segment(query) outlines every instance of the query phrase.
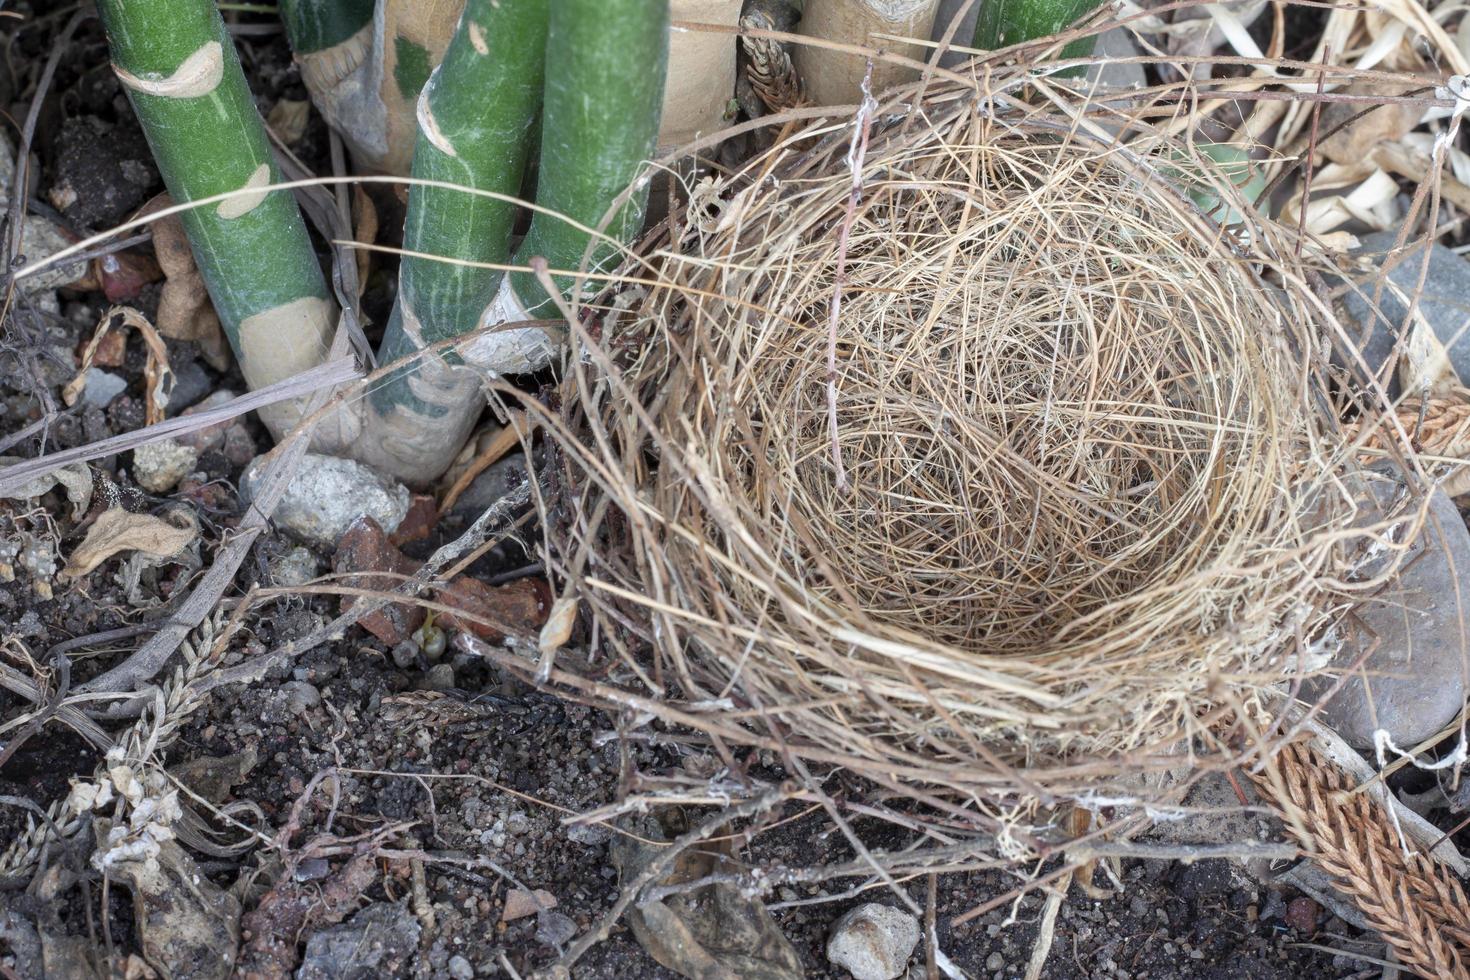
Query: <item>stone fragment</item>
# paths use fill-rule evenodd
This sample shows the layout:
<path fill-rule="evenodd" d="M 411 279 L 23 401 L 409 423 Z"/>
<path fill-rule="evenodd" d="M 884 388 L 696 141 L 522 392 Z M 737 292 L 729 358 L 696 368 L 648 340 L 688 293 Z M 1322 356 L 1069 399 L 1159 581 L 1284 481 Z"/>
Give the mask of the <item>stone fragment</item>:
<path fill-rule="evenodd" d="M 1466 703 L 1466 676 L 1470 669 L 1470 532 L 1452 500 L 1438 490 L 1432 498 L 1424 530 L 1406 552 L 1395 580 L 1381 593 L 1356 607 L 1349 637 L 1333 658 L 1333 667 L 1345 671 L 1362 658 L 1368 644 L 1377 646 L 1323 709 L 1320 718 L 1355 749 L 1373 751 L 1376 731 L 1385 730 L 1397 746 L 1407 749 L 1447 726 Z M 1334 679 L 1320 676 L 1303 685 L 1303 698 L 1311 704 L 1328 695 Z"/>
<path fill-rule="evenodd" d="M 533 892 L 518 888 L 514 888 L 507 893 L 500 921 L 511 921 L 537 913 L 542 909 L 555 908 L 558 904 L 555 896 L 544 889 L 538 889 Z"/>
<path fill-rule="evenodd" d="M 196 450 L 173 439 L 166 439 L 140 446 L 134 450 L 132 475 L 139 486 L 152 493 L 166 493 L 173 490 L 183 478 L 193 471 L 199 455 Z"/>
<path fill-rule="evenodd" d="M 358 978 L 399 976 L 412 960 L 417 950 L 421 927 L 411 912 L 401 904 L 382 902 L 367 906 L 343 924 L 317 931 L 308 938 L 302 963 L 295 975 L 296 980 L 354 980 Z"/>
<path fill-rule="evenodd" d="M 849 971 L 856 980 L 894 980 L 905 972 L 910 957 L 920 938 L 920 925 L 913 916 L 901 910 L 876 903 L 868 903 L 850 910 L 839 919 L 833 927 L 827 946 L 827 957 L 830 962 Z"/>
<path fill-rule="evenodd" d="M 309 544 L 326 549 L 335 549 L 354 521 L 363 516 L 371 517 L 380 527 L 396 528 L 408 511 L 411 494 L 403 485 L 356 461 L 308 452 L 303 458 L 295 475 L 272 516 L 274 523 Z M 240 489 L 245 500 L 253 502 L 266 468 L 262 462 L 249 466 L 241 478 Z"/>

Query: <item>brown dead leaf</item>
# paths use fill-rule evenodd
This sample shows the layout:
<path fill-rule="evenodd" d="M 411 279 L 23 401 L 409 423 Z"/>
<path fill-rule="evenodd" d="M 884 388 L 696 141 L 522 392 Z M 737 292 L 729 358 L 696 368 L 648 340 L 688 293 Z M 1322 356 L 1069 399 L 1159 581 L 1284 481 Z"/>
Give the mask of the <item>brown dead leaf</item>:
<path fill-rule="evenodd" d="M 186 233 L 176 214 L 152 222 L 152 232 L 155 255 L 165 277 L 160 297 L 157 321 L 158 331 L 171 339 L 192 341 L 199 346 L 207 362 L 218 371 L 227 371 L 231 362 L 231 355 L 217 315 L 210 301 L 203 279 L 196 266 Z M 172 206 L 173 202 L 167 194 L 161 194 L 144 205 L 137 216 L 142 217 Z"/>
<path fill-rule="evenodd" d="M 1420 105 L 1400 103 L 1385 104 L 1363 114 L 1364 105 L 1352 102 L 1333 102 L 1323 108 L 1319 123 L 1320 132 L 1328 135 L 1318 143 L 1320 152 L 1334 162 L 1349 166 L 1357 165 L 1368 158 L 1379 144 L 1396 141 L 1416 127 L 1425 110 Z M 1376 95 L 1399 94 L 1376 91 L 1370 84 L 1350 85 L 1341 91 L 1355 95 Z"/>
<path fill-rule="evenodd" d="M 198 536 L 198 528 L 191 515 L 179 510 L 168 512 L 167 520 L 146 514 L 130 513 L 120 507 L 114 507 L 104 512 L 95 522 L 61 574 L 63 578 L 78 578 L 90 572 L 112 556 L 127 551 L 139 551 L 158 558 L 167 558 L 178 554 Z"/>
<path fill-rule="evenodd" d="M 379 227 L 379 216 L 376 207 L 367 193 L 359 186 L 354 186 L 355 221 L 354 236 L 358 243 L 370 245 L 375 243 Z M 358 274 L 358 292 L 359 298 L 365 289 L 371 266 L 372 250 L 365 248 L 356 250 L 356 259 Z"/>
<path fill-rule="evenodd" d="M 174 377 L 169 361 L 167 349 L 158 332 L 142 313 L 131 307 L 114 305 L 103 315 L 91 340 L 82 353 L 80 367 L 75 377 L 62 389 L 63 400 L 67 406 L 74 405 L 85 387 L 87 371 L 96 363 L 97 357 L 112 329 L 132 327 L 143 337 L 148 349 L 148 357 L 145 367 L 145 379 L 148 397 L 145 403 L 146 425 L 152 425 L 162 420 L 173 388 Z"/>
<path fill-rule="evenodd" d="M 302 100 L 282 99 L 275 104 L 268 114 L 266 122 L 270 129 L 288 146 L 298 141 L 304 134 L 309 115 L 309 102 Z"/>

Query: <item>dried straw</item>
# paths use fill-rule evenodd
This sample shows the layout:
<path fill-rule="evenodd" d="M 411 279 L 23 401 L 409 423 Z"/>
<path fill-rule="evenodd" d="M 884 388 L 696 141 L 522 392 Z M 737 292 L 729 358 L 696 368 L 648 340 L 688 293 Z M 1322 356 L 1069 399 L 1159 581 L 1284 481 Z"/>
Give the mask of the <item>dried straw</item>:
<path fill-rule="evenodd" d="M 853 118 L 811 124 L 691 202 L 687 216 L 644 243 L 639 259 L 658 279 L 588 304 L 561 418 L 549 421 L 563 458 L 550 538 L 556 569 L 591 616 L 593 648 L 617 659 L 595 667 L 642 708 L 705 731 L 714 742 L 778 749 L 789 766 L 837 764 L 895 789 L 940 788 L 1002 803 L 1104 793 L 1210 745 L 1239 762 L 1238 748 L 1209 739 L 1221 716 L 1265 718 L 1264 699 L 1307 665 L 1306 645 L 1339 610 L 1337 581 L 1358 557 L 1349 453 L 1329 403 L 1321 338 L 1343 333 L 1311 290 L 1294 233 L 1263 220 L 1190 148 L 1151 130 L 1122 147 L 1083 109 L 1023 73 L 995 73 L 969 84 L 935 80 L 890 94 L 874 116 L 849 235 Z M 836 330 L 836 449 L 828 427 L 828 318 L 836 293 L 842 298 Z M 1187 190 L 1210 192 L 1246 217 L 1227 232 L 1190 200 Z M 1036 85 L 1029 103 L 1009 94 Z"/>

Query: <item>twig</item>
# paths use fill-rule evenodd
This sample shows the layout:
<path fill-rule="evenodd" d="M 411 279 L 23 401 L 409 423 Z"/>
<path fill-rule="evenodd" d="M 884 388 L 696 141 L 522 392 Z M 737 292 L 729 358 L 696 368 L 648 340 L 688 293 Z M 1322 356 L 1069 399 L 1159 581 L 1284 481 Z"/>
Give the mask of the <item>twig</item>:
<path fill-rule="evenodd" d="M 862 170 L 870 136 L 872 116 L 877 107 L 871 88 L 873 62 L 869 59 L 861 86 L 863 97 L 856 114 L 847 160 L 851 173 L 850 193 L 846 211 L 839 233 L 832 297 L 829 311 L 826 382 L 828 425 L 837 490 L 848 490 L 848 482 L 840 451 L 837 412 L 837 336 L 842 294 L 845 284 L 845 270 L 848 241 L 862 192 Z"/>
<path fill-rule="evenodd" d="M 1056 917 L 1072 881 L 1073 871 L 1069 869 L 1053 890 L 1049 893 L 1036 939 L 1025 976 L 1025 980 L 1039 980 L 1054 941 Z"/>

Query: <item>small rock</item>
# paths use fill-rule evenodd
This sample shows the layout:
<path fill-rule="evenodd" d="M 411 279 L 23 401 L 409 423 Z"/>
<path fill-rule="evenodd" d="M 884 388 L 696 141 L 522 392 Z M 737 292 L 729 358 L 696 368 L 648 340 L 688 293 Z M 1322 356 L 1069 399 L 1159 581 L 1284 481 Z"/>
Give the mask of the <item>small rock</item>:
<path fill-rule="evenodd" d="M 453 689 L 455 685 L 455 678 L 452 666 L 446 663 L 440 663 L 431 667 L 424 677 L 420 689 L 432 691 L 444 691 Z"/>
<path fill-rule="evenodd" d="M 1284 920 L 1288 926 L 1304 936 L 1310 936 L 1316 932 L 1321 909 L 1320 905 L 1310 897 L 1302 896 L 1290 901 L 1287 905 Z"/>
<path fill-rule="evenodd" d="M 174 489 L 182 479 L 190 473 L 198 461 L 199 455 L 196 450 L 173 439 L 166 439 L 137 447 L 133 454 L 133 477 L 140 486 L 152 493 L 165 493 Z"/>
<path fill-rule="evenodd" d="M 23 220 L 23 237 L 19 255 L 23 255 L 27 264 L 32 264 L 70 246 L 72 242 L 62 230 L 48 220 L 34 213 L 28 213 Z M 52 266 L 18 281 L 17 285 L 28 295 L 36 295 L 53 291 L 77 282 L 87 275 L 87 261 L 70 260 Z M 8 200 L 0 191 L 0 208 L 8 207 Z"/>
<path fill-rule="evenodd" d="M 856 980 L 893 980 L 902 974 L 920 938 L 919 924 L 912 915 L 891 907 L 875 903 L 867 903 L 851 910 L 842 916 L 833 927 L 827 946 L 827 957 L 830 962 L 849 971 Z"/>
<path fill-rule="evenodd" d="M 227 430 L 233 425 L 238 425 L 238 419 L 230 419 L 176 436 L 177 441 L 193 448 L 202 453 L 209 450 L 220 448 L 224 443 Z M 235 393 L 227 389 L 220 389 L 179 413 L 181 417 L 192 416 L 222 406 L 237 397 Z M 174 405 L 171 399 L 169 411 L 173 413 Z"/>
<path fill-rule="evenodd" d="M 524 455 L 518 452 L 497 461 L 476 477 L 455 503 L 451 512 L 468 520 L 473 519 L 501 500 L 513 490 L 518 489 L 529 481 L 530 477 Z"/>
<path fill-rule="evenodd" d="M 463 955 L 454 955 L 448 960 L 447 969 L 453 980 L 471 980 L 474 976 L 474 968 Z"/>
<path fill-rule="evenodd" d="M 270 580 L 275 587 L 293 587 L 303 585 L 315 578 L 320 572 L 319 562 L 314 552 L 303 546 L 297 545 L 271 560 L 268 566 Z"/>
<path fill-rule="evenodd" d="M 538 889 L 534 893 L 516 887 L 507 893 L 500 921 L 511 921 L 537 913 L 543 909 L 553 909 L 558 904 L 555 896 L 546 890 Z"/>
<path fill-rule="evenodd" d="M 226 458 L 233 466 L 243 467 L 256 457 L 257 449 L 254 440 L 245 426 L 237 421 L 226 430 L 222 451 Z"/>
<path fill-rule="evenodd" d="M 1094 53 L 1096 57 L 1107 59 L 1088 67 L 1085 77 L 1088 84 L 1096 80 L 1100 88 L 1109 91 L 1127 91 L 1141 89 L 1148 85 L 1142 63 L 1119 63 L 1112 59 L 1138 58 L 1142 55 L 1129 30 L 1123 26 L 1106 31 L 1098 36 Z"/>
<path fill-rule="evenodd" d="M 165 410 L 171 415 L 176 414 L 200 401 L 209 393 L 213 383 L 209 376 L 197 361 L 189 361 L 174 371 L 174 384 Z"/>
<path fill-rule="evenodd" d="M 553 947 L 559 947 L 570 941 L 576 934 L 576 925 L 567 915 L 554 912 L 539 912 L 535 939 L 538 943 Z"/>
<path fill-rule="evenodd" d="M 1434 492 L 1424 530 L 1403 557 L 1397 579 L 1382 593 L 1353 610 L 1359 624 L 1333 658 L 1334 665 L 1345 667 L 1359 661 L 1366 643 L 1378 644 L 1360 671 L 1322 709 L 1321 719 L 1356 749 L 1373 750 L 1375 730 L 1384 729 L 1400 747 L 1410 747 L 1444 728 L 1463 707 L 1466 695 L 1464 676 L 1467 651 L 1461 641 L 1460 610 L 1470 610 L 1470 533 L 1452 500 L 1441 491 Z M 1322 676 L 1303 684 L 1303 696 L 1309 703 L 1328 694 L 1334 679 Z"/>
<path fill-rule="evenodd" d="M 119 376 L 92 366 L 87 370 L 82 398 L 84 404 L 91 407 L 105 408 L 128 387 L 128 382 Z"/>
<path fill-rule="evenodd" d="M 333 549 L 356 519 L 369 516 L 384 528 L 397 527 L 407 512 L 411 495 L 404 486 L 353 460 L 308 453 L 303 458 L 295 476 L 274 512 L 274 522 L 306 542 L 319 547 Z M 265 469 L 264 463 L 248 467 L 240 481 L 241 495 L 248 501 L 253 501 Z"/>
<path fill-rule="evenodd" d="M 294 715 L 300 715 L 320 704 L 322 699 L 319 691 L 312 684 L 302 681 L 292 681 L 283 684 L 281 690 L 285 692 L 287 709 Z"/>
<path fill-rule="evenodd" d="M 346 980 L 359 977 L 399 975 L 417 951 L 421 925 L 407 909 L 398 904 L 378 903 L 363 908 L 344 924 L 318 931 L 307 939 L 305 957 L 295 976 L 297 980 Z"/>
<path fill-rule="evenodd" d="M 600 823 L 576 823 L 567 828 L 566 834 L 569 840 L 587 846 L 595 846 L 607 843 L 612 835 L 611 829 Z"/>
<path fill-rule="evenodd" d="M 1435 244 L 1430 250 L 1426 277 L 1415 315 L 1426 323 L 1445 348 L 1451 367 L 1462 383 L 1470 386 L 1470 331 L 1465 331 L 1466 310 L 1470 308 L 1470 267 L 1465 259 L 1446 246 Z M 1378 302 L 1381 315 L 1374 316 L 1370 305 L 1376 290 L 1374 277 L 1359 283 L 1356 292 L 1350 291 L 1341 299 L 1350 338 L 1363 337 L 1362 355 L 1369 368 L 1376 370 L 1391 357 L 1399 329 L 1408 310 L 1397 291 L 1411 297 L 1416 290 L 1425 254 L 1413 241 L 1387 277 L 1396 288 L 1384 288 Z M 1362 239 L 1360 253 L 1380 268 L 1390 256 L 1397 237 L 1397 229 L 1369 234 Z M 1399 394 L 1399 377 L 1390 378 L 1389 396 Z M 1341 355 L 1334 355 L 1334 363 L 1343 364 Z"/>
<path fill-rule="evenodd" d="M 985 968 L 989 971 L 998 971 L 1003 970 L 1006 965 L 1006 960 L 1004 955 L 997 951 L 990 954 L 987 958 L 985 964 Z"/>

